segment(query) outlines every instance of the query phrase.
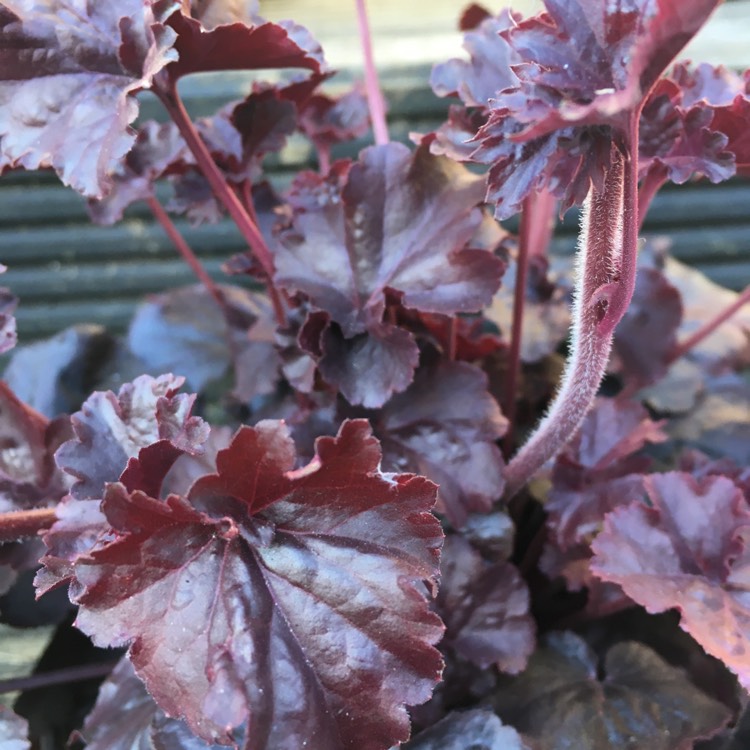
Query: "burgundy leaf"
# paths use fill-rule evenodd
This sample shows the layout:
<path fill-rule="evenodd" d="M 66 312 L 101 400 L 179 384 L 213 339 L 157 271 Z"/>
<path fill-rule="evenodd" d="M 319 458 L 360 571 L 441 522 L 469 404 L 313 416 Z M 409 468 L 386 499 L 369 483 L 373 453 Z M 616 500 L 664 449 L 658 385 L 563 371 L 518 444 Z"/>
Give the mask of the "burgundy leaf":
<path fill-rule="evenodd" d="M 249 26 L 242 22 L 220 25 L 208 31 L 195 19 L 176 11 L 169 19 L 169 26 L 178 33 L 174 46 L 179 55 L 179 60 L 168 65 L 167 72 L 172 82 L 185 75 L 193 73 L 228 70 L 250 70 L 276 68 L 306 68 L 317 74 L 324 70 L 325 64 L 320 46 L 303 27 L 291 22 L 271 23 Z"/>
<path fill-rule="evenodd" d="M 463 248 L 482 218 L 475 207 L 481 199 L 483 181 L 449 160 L 430 156 L 425 149 L 418 149 L 414 155 L 398 143 L 363 150 L 360 161 L 351 167 L 339 202 L 295 216 L 296 234 L 287 235 L 277 257 L 277 278 L 280 284 L 308 295 L 313 303 L 330 314 L 348 336 L 365 331 L 371 322 L 380 323 L 384 308 L 386 287 L 404 293 L 404 305 L 426 311 L 450 314 L 482 309 L 498 285 L 503 264 L 486 252 Z"/>
<path fill-rule="evenodd" d="M 0 705 L 0 741 L 4 750 L 31 750 L 31 744 L 28 738 L 28 725 L 27 721 L 14 713 L 9 709 Z"/>
<path fill-rule="evenodd" d="M 525 672 L 514 678 L 505 678 L 495 694 L 494 706 L 500 717 L 513 723 L 535 750 L 557 750 L 561 748 L 574 748 L 582 750 L 621 750 L 627 746 L 657 750 L 691 750 L 694 740 L 713 736 L 728 720 L 728 708 L 693 686 L 683 671 L 670 665 L 647 646 L 634 642 L 621 642 L 609 649 L 601 666 L 586 643 L 572 632 L 548 634 L 543 646 L 534 653 Z"/>
<path fill-rule="evenodd" d="M 64 0 L 50 0 L 42 4 L 29 0 L 18 0 L 10 5 L 0 4 L 0 43 L 3 61 L 0 88 L 0 166 L 20 166 L 27 169 L 53 167 L 63 181 L 88 197 L 101 198 L 111 186 L 110 175 L 135 142 L 129 126 L 139 113 L 134 93 L 150 86 L 155 75 L 177 56 L 173 48 L 176 33 L 162 24 L 179 5 L 175 0 L 126 0 L 116 3 L 88 4 L 74 12 Z"/>
<path fill-rule="evenodd" d="M 235 729 L 248 722 L 245 749 L 310 747 L 384 749 L 408 737 L 409 723 L 403 705 L 425 702 L 440 674 L 442 660 L 432 645 L 442 634 L 441 622 L 427 607 L 425 581 L 435 582 L 442 532 L 430 511 L 437 488 L 427 480 L 409 475 L 384 475 L 379 472 L 380 450 L 365 421 L 345 422 L 336 438 L 319 438 L 316 458 L 306 467 L 293 472 L 294 448 L 285 426 L 271 421 L 240 429 L 229 448 L 217 454 L 218 473 L 197 480 L 186 499 L 175 494 L 162 501 L 109 484 L 102 507 L 118 536 L 76 561 L 72 597 L 81 606 L 77 624 L 99 644 L 130 645 L 130 658 L 150 693 L 167 714 L 184 719 L 198 735 L 209 741 L 227 742 Z"/>
<path fill-rule="evenodd" d="M 294 218 L 294 230 L 284 234 L 276 257 L 277 281 L 283 287 L 305 294 L 314 306 L 326 312 L 340 328 L 343 338 L 331 332 L 324 341 L 306 348 L 311 352 L 316 348 L 330 352 L 328 362 L 319 364 L 324 378 L 328 371 L 340 387 L 349 371 L 366 372 L 373 350 L 388 351 L 382 371 L 393 371 L 393 380 L 376 393 L 368 391 L 367 401 L 349 387 L 352 402 L 378 407 L 393 393 L 408 386 L 416 359 L 416 344 L 402 332 L 397 333 L 382 324 L 388 289 L 402 293 L 404 305 L 424 311 L 450 314 L 481 309 L 497 288 L 504 264 L 489 252 L 465 247 L 481 220 L 481 214 L 475 207 L 482 194 L 481 180 L 447 159 L 433 157 L 422 147 L 412 156 L 404 146 L 394 143 L 364 150 L 360 161 L 349 169 L 340 198 L 316 206 L 311 200 Z M 343 364 L 336 359 L 343 353 L 351 360 Z M 355 341 L 364 333 L 374 341 Z"/>
<path fill-rule="evenodd" d="M 230 367 L 234 368 L 236 385 L 235 394 L 241 401 L 250 401 L 254 396 L 273 392 L 279 379 L 279 358 L 274 345 L 275 324 L 270 304 L 265 295 L 230 286 L 219 287 L 226 303 L 224 310 L 202 286 L 192 286 L 170 291 L 153 297 L 138 308 L 131 323 L 128 335 L 128 345 L 143 363 L 146 370 L 153 373 L 173 372 L 185 377 L 190 390 L 203 391 L 209 383 L 222 377 Z"/>
<path fill-rule="evenodd" d="M 287 137 L 297 129 L 297 116 L 295 103 L 283 95 L 285 90 L 255 85 L 252 93 L 243 101 L 230 108 L 225 108 L 231 123 L 239 136 L 243 158 L 247 162 L 258 162 L 266 153 L 279 151 L 285 144 Z"/>
<path fill-rule="evenodd" d="M 677 341 L 676 333 L 682 320 L 682 299 L 679 292 L 658 269 L 641 267 L 637 271 L 635 291 L 630 306 L 615 330 L 613 349 L 619 361 L 619 368 L 625 380 L 641 385 L 656 381 L 665 374 L 669 363 L 669 357 Z"/>
<path fill-rule="evenodd" d="M 141 449 L 163 440 L 170 441 L 180 452 L 199 453 L 208 435 L 208 426 L 199 418 L 190 415 L 195 397 L 177 393 L 185 379 L 169 374 L 155 378 L 145 375 L 121 387 L 117 396 L 111 392 L 96 392 L 88 399 L 79 412 L 72 417 L 73 427 L 76 437 L 60 447 L 56 455 L 59 466 L 77 480 L 70 491 L 76 500 L 97 499 L 103 496 L 105 484 L 119 479 L 130 458 L 136 457 Z"/>
<path fill-rule="evenodd" d="M 459 96 L 465 105 L 488 108 L 489 101 L 500 91 L 518 85 L 518 79 L 510 67 L 522 60 L 502 33 L 512 28 L 520 18 L 505 8 L 497 17 L 488 17 L 465 33 L 463 45 L 470 57 L 469 61 L 454 59 L 434 66 L 430 80 L 434 92 L 439 96 Z"/>
<path fill-rule="evenodd" d="M 459 30 L 464 31 L 469 31 L 478 27 L 481 23 L 492 15 L 489 10 L 477 3 L 473 3 L 464 9 L 459 20 Z"/>
<path fill-rule="evenodd" d="M 501 496 L 504 484 L 502 476 L 503 459 L 495 442 L 504 434 L 507 424 L 496 402 L 487 390 L 487 379 L 482 371 L 468 364 L 447 362 L 435 367 L 423 367 L 418 371 L 413 384 L 403 393 L 393 397 L 385 406 L 375 420 L 376 433 L 383 443 L 385 468 L 422 474 L 439 484 L 438 509 L 446 514 L 453 525 L 459 527 L 463 525 L 470 511 L 488 511 Z"/>
<path fill-rule="evenodd" d="M 500 671 L 516 674 L 524 670 L 528 660 L 535 647 L 535 623 L 529 612 L 529 591 L 517 570 L 510 562 L 486 563 L 477 551 L 462 537 L 455 535 L 446 537 L 441 563 L 441 583 L 436 607 L 447 627 L 443 643 L 453 649 L 466 659 L 485 669 L 494 664 Z"/>
<path fill-rule="evenodd" d="M 405 746 L 403 750 L 468 750 L 530 750 L 515 729 L 504 725 L 496 715 L 486 710 L 476 709 L 469 711 L 451 713 L 433 726 L 421 733 L 412 741 Z"/>
<path fill-rule="evenodd" d="M 750 96 L 738 96 L 731 105 L 719 108 L 715 112 L 711 127 L 727 137 L 726 150 L 735 155 L 736 171 L 738 175 L 746 177 L 750 176 L 750 126 Z"/>
<path fill-rule="evenodd" d="M 356 87 L 337 97 L 320 94 L 312 95 L 300 110 L 300 129 L 314 144 L 319 151 L 329 153 L 332 146 L 362 137 L 367 133 L 370 125 L 369 110 L 365 93 L 360 87 Z"/>
<path fill-rule="evenodd" d="M 646 482 L 650 504 L 635 503 L 607 515 L 603 531 L 594 542 L 593 572 L 605 580 L 619 584 L 629 596 L 652 613 L 677 608 L 681 614 L 680 626 L 689 633 L 711 654 L 720 659 L 737 674 L 744 687 L 750 686 L 750 602 L 747 595 L 748 565 L 747 543 L 750 539 L 750 511 L 745 498 L 735 484 L 727 478 L 710 476 L 698 481 L 686 473 L 675 472 L 649 476 Z"/>
<path fill-rule="evenodd" d="M 367 333 L 345 338 L 338 326 L 329 326 L 324 329 L 317 343 L 320 348 L 318 367 L 321 374 L 328 383 L 337 387 L 351 404 L 360 404 L 368 408 L 376 408 L 382 406 L 394 392 L 400 392 L 407 388 L 413 379 L 413 374 L 419 359 L 418 346 L 410 333 L 398 327 L 385 324 L 372 324 Z M 311 331 L 307 325 L 303 333 Z"/>
<path fill-rule="evenodd" d="M 700 27 L 717 4 L 717 0 L 701 0 L 686 7 L 671 0 L 656 2 L 638 0 L 610 5 L 601 0 L 546 0 L 547 12 L 513 25 L 501 33 L 522 62 L 512 67 L 519 83 L 500 91 L 492 101 L 489 120 L 476 137 L 480 143 L 474 158 L 491 165 L 488 199 L 497 203 L 497 218 L 506 218 L 519 210 L 523 198 L 531 192 L 548 186 L 561 201 L 563 211 L 584 198 L 591 184 L 600 184 L 604 171 L 608 168 L 612 138 L 627 149 L 631 118 L 667 65 Z"/>
<path fill-rule="evenodd" d="M 86 743 L 87 750 L 206 750 L 210 748 L 221 749 L 219 745 L 208 745 L 189 731 L 183 722 L 167 717 L 150 696 L 142 682 L 135 674 L 131 662 L 123 657 L 100 687 L 96 705 L 86 718 L 81 734 Z M 181 745 L 170 744 L 176 735 L 183 741 Z"/>

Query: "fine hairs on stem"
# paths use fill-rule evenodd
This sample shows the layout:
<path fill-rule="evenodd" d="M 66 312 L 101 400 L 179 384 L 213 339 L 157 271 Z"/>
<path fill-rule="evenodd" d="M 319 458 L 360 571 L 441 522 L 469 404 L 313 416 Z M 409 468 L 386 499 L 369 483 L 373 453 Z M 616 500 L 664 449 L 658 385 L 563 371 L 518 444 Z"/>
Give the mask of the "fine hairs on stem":
<path fill-rule="evenodd" d="M 555 455 L 580 426 L 595 397 L 606 368 L 612 343 L 612 331 L 601 332 L 599 326 L 606 315 L 608 303 L 605 292 L 620 278 L 623 250 L 623 198 L 625 159 L 619 151 L 613 148 L 613 159 L 602 188 L 592 188 L 583 209 L 576 266 L 576 291 L 574 296 L 571 350 L 561 385 L 547 413 L 529 439 L 505 469 L 506 498 L 512 498 L 536 471 Z"/>

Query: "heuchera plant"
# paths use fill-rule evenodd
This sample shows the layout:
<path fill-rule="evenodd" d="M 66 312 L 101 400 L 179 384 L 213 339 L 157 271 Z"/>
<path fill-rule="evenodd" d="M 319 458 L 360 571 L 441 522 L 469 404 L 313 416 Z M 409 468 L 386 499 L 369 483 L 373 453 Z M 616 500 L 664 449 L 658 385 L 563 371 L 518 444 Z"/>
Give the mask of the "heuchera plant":
<path fill-rule="evenodd" d="M 531 18 L 472 5 L 460 17 L 468 57 L 438 64 L 431 79 L 435 94 L 455 97 L 444 124 L 407 145 L 390 142 L 363 0 L 356 0 L 365 64 L 365 85 L 335 97 L 320 88 L 332 74 L 311 34 L 293 22 L 266 23 L 252 2 L 189 0 L 16 0 L 0 2 L 0 171 L 48 169 L 87 199 L 93 221 L 113 224 L 133 202 L 145 202 L 201 284 L 152 296 L 139 307 L 123 340 L 88 326 L 14 350 L 0 388 L 0 613 L 8 625 L 55 624 L 58 629 L 35 676 L 0 682 L 0 691 L 24 691 L 0 716 L 2 748 L 84 745 L 91 750 L 189 750 L 230 747 L 246 750 L 418 750 L 608 748 L 734 750 L 748 746 L 747 692 L 750 687 L 750 389 L 747 378 L 748 293 L 732 294 L 671 259 L 658 239 L 639 246 L 640 228 L 656 193 L 665 183 L 750 175 L 750 74 L 673 61 L 714 10 L 719 0 L 545 0 L 545 10 Z M 211 117 L 190 119 L 177 88 L 185 75 L 228 70 L 260 70 L 243 100 L 228 103 Z M 176 213 L 196 224 L 231 217 L 247 248 L 224 263 L 230 284 L 209 277 L 171 217 Z M 300 172 L 283 190 L 266 179 L 266 159 L 294 136 L 309 140 L 318 169 Z M 583 205 L 575 268 L 548 254 L 555 216 Z M 50 720 L 45 704 L 88 678 L 103 679 L 96 694 L 79 693 L 64 719 Z M 15 346 L 14 296 L 0 293 L 0 348 Z M 138 121 L 138 94 L 148 89 L 164 104 L 164 122 Z M 371 127 L 376 141 L 354 159 L 336 158 L 340 144 L 362 137 Z M 64 646 L 80 630 L 96 646 Z M 498 222 L 519 215 L 517 234 Z"/>

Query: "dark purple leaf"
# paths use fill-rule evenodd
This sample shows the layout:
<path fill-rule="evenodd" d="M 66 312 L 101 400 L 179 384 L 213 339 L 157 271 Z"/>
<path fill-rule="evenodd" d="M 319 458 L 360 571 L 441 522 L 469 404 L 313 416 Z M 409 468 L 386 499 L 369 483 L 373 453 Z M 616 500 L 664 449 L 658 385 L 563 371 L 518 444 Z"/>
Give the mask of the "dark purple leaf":
<path fill-rule="evenodd" d="M 482 196 L 481 180 L 449 160 L 432 156 L 422 147 L 413 155 L 403 146 L 395 143 L 363 150 L 360 161 L 350 168 L 339 200 L 328 199 L 321 205 L 306 199 L 305 208 L 294 217 L 294 229 L 285 233 L 276 256 L 277 282 L 285 288 L 306 294 L 313 306 L 325 311 L 341 330 L 341 335 L 325 327 L 325 340 L 305 348 L 327 353 L 328 361 L 319 363 L 324 378 L 333 377 L 351 401 L 373 407 L 381 406 L 391 393 L 401 391 L 409 384 L 416 359 L 416 345 L 410 335 L 383 324 L 387 289 L 399 292 L 406 307 L 447 314 L 477 310 L 487 303 L 499 284 L 504 264 L 487 251 L 465 248 L 482 218 L 475 206 Z M 344 386 L 350 372 L 367 372 L 374 351 L 388 354 L 368 387 Z M 348 361 L 339 361 L 342 354 Z"/>
<path fill-rule="evenodd" d="M 269 421 L 239 430 L 229 448 L 217 455 L 218 474 L 197 480 L 186 499 L 175 494 L 161 502 L 117 484 L 109 484 L 102 507 L 118 536 L 76 561 L 72 597 L 81 606 L 77 624 L 100 644 L 130 644 L 130 658 L 154 699 L 167 714 L 183 719 L 205 740 L 226 742 L 235 729 L 249 721 L 244 749 L 316 747 L 382 750 L 408 737 L 409 723 L 403 705 L 425 702 L 440 675 L 441 659 L 432 645 L 442 634 L 441 622 L 427 607 L 425 581 L 435 582 L 442 531 L 430 511 L 437 488 L 425 478 L 380 474 L 380 450 L 365 421 L 345 422 L 336 438 L 319 438 L 316 457 L 310 465 L 292 472 L 296 451 L 284 425 Z"/>
<path fill-rule="evenodd" d="M 482 218 L 475 207 L 481 199 L 483 181 L 447 159 L 432 157 L 422 148 L 413 155 L 404 146 L 394 143 L 363 150 L 360 161 L 352 166 L 339 203 L 327 204 L 320 210 L 309 209 L 295 217 L 296 234 L 287 235 L 277 257 L 277 279 L 283 286 L 305 293 L 317 307 L 326 311 L 348 336 L 364 332 L 370 323 L 381 323 L 387 287 L 402 292 L 404 305 L 425 311 L 451 314 L 478 310 L 488 303 L 499 282 L 503 264 L 486 252 L 464 248 Z"/>
<path fill-rule="evenodd" d="M 612 5 L 599 0 L 546 0 L 547 12 L 513 25 L 501 33 L 522 62 L 512 67 L 519 83 L 498 93 L 491 103 L 490 119 L 476 137 L 480 143 L 474 158 L 493 165 L 489 177 L 488 199 L 497 204 L 497 218 L 506 218 L 518 211 L 525 195 L 548 186 L 562 202 L 562 211 L 583 199 L 592 183 L 599 184 L 605 169 L 609 166 L 611 142 L 615 141 L 628 150 L 629 121 L 667 65 L 706 20 L 718 0 L 701 0 L 687 6 L 670 0 L 655 2 L 637 0 Z"/>
<path fill-rule="evenodd" d="M 532 655 L 528 669 L 517 677 L 504 679 L 495 695 L 494 706 L 501 718 L 514 724 L 535 750 L 560 750 L 565 747 L 580 750 L 621 750 L 628 747 L 656 750 L 691 750 L 694 739 L 710 737 L 723 727 L 730 715 L 727 708 L 692 685 L 684 672 L 670 665 L 647 646 L 634 642 L 621 642 L 609 649 L 601 666 L 586 643 L 570 632 L 548 634 L 543 646 Z"/>
<path fill-rule="evenodd" d="M 364 91 L 359 86 L 335 98 L 324 94 L 312 95 L 300 109 L 300 130 L 312 141 L 316 148 L 327 153 L 332 146 L 362 137 L 367 133 L 370 125 L 369 108 Z"/>
<path fill-rule="evenodd" d="M 443 643 L 484 670 L 494 664 L 500 671 L 515 674 L 523 671 L 536 644 L 534 620 L 529 612 L 529 592 L 517 569 L 510 562 L 486 563 L 477 551 L 462 537 L 455 535 L 446 537 L 441 563 L 441 583 L 436 607 L 447 627 Z"/>
<path fill-rule="evenodd" d="M 4 750 L 31 750 L 31 744 L 28 738 L 28 724 L 26 720 L 15 714 L 9 709 L 0 705 L 0 741 Z"/>
<path fill-rule="evenodd" d="M 3 80 L 0 84 L 0 166 L 19 166 L 28 169 L 53 167 L 65 184 L 90 197 L 101 198 L 111 186 L 110 175 L 135 142 L 130 125 L 139 113 L 134 93 L 150 86 L 155 75 L 175 58 L 175 32 L 162 24 L 180 4 L 172 0 L 126 0 L 116 3 L 88 4 L 74 11 L 62 0 L 51 0 L 42 4 L 29 0 L 19 0 L 10 7 L 0 4 L 0 40 Z"/>
<path fill-rule="evenodd" d="M 641 385 L 648 384 L 657 380 L 665 374 L 669 363 L 669 357 L 677 341 L 677 331 L 682 319 L 682 299 L 679 292 L 658 269 L 641 267 L 637 271 L 635 291 L 630 306 L 615 330 L 613 348 L 618 360 L 620 372 L 626 381 Z"/>
<path fill-rule="evenodd" d="M 459 96 L 465 105 L 487 108 L 490 100 L 500 91 L 518 85 L 518 79 L 512 70 L 511 65 L 521 62 L 521 58 L 501 33 L 507 31 L 513 27 L 520 17 L 505 9 L 496 17 L 490 17 L 483 20 L 465 34 L 463 46 L 469 54 L 470 60 L 453 59 L 434 66 L 430 80 L 434 92 L 439 96 Z"/>
<path fill-rule="evenodd" d="M 368 408 L 381 407 L 394 392 L 400 392 L 407 388 L 413 379 L 413 374 L 419 360 L 419 352 L 416 342 L 410 333 L 398 327 L 385 324 L 373 325 L 365 333 L 346 338 L 338 326 L 327 326 L 320 336 L 318 343 L 320 350 L 318 365 L 321 375 L 328 383 L 337 387 L 351 404 L 360 404 Z"/>
<path fill-rule="evenodd" d="M 695 174 L 705 176 L 715 183 L 728 179 L 734 175 L 736 170 L 733 154 L 727 149 L 728 137 L 715 129 L 712 123 L 717 110 L 702 100 L 696 104 L 671 77 L 659 81 L 644 106 L 640 121 L 639 149 L 640 153 L 639 169 L 644 182 L 657 175 L 659 179 L 668 179 L 678 184 L 684 183 Z M 683 77 L 689 75 L 683 70 Z"/>
<path fill-rule="evenodd" d="M 222 377 L 230 367 L 234 368 L 236 383 L 235 394 L 241 401 L 250 401 L 254 396 L 273 392 L 279 379 L 279 358 L 274 345 L 275 325 L 270 304 L 265 295 L 230 286 L 219 287 L 228 309 L 223 309 L 203 286 L 192 286 L 170 291 L 153 297 L 138 308 L 131 323 L 128 335 L 128 344 L 132 352 L 138 356 L 148 373 L 174 372 L 185 377 L 190 390 L 203 391 L 209 383 Z M 227 320 L 230 310 L 232 320 Z"/>
<path fill-rule="evenodd" d="M 276 68 L 306 68 L 317 74 L 324 70 L 325 64 L 320 46 L 303 27 L 291 22 L 272 23 L 268 22 L 253 26 L 238 22 L 218 26 L 209 31 L 205 30 L 199 21 L 184 15 L 180 12 L 174 12 L 169 19 L 169 26 L 178 33 L 174 46 L 179 55 L 179 60 L 170 64 L 166 70 L 172 82 L 190 73 L 230 70 L 250 70 Z"/>
<path fill-rule="evenodd" d="M 155 378 L 145 375 L 121 387 L 117 396 L 111 392 L 94 392 L 84 404 L 81 411 L 72 416 L 73 427 L 76 437 L 59 448 L 55 457 L 59 466 L 76 480 L 70 492 L 76 500 L 100 499 L 103 495 L 105 484 L 119 479 L 130 458 L 136 457 L 141 449 L 160 441 L 168 441 L 181 452 L 200 453 L 202 445 L 208 436 L 208 427 L 201 419 L 190 415 L 195 397 L 177 393 L 185 379 L 169 374 Z"/>
<path fill-rule="evenodd" d="M 653 613 L 677 607 L 681 614 L 680 626 L 689 633 L 711 654 L 720 659 L 737 674 L 744 687 L 750 685 L 750 611 L 746 592 L 750 559 L 746 548 L 750 537 L 750 512 L 743 494 L 731 480 L 711 475 L 699 481 L 681 471 L 647 477 L 648 504 L 635 503 L 610 513 L 605 520 L 604 530 L 591 545 L 595 554 L 592 571 L 605 580 L 619 584 L 631 598 Z"/>
<path fill-rule="evenodd" d="M 481 370 L 468 364 L 446 362 L 434 367 L 423 367 L 417 372 L 414 382 L 404 393 L 394 396 L 375 419 L 376 433 L 383 443 L 384 466 L 389 469 L 423 474 L 439 485 L 438 510 L 445 513 L 454 526 L 463 526 L 470 511 L 488 511 L 501 496 L 504 485 L 502 474 L 504 463 L 496 442 L 505 432 L 507 423 L 494 399 L 487 390 L 487 378 Z"/>
<path fill-rule="evenodd" d="M 197 750 L 220 749 L 220 745 L 209 745 L 191 733 L 183 722 L 165 716 L 148 693 L 142 681 L 137 677 L 129 660 L 123 657 L 100 688 L 96 704 L 87 717 L 80 735 L 86 742 L 86 750 Z M 181 745 L 174 744 L 175 736 L 181 740 Z"/>
<path fill-rule="evenodd" d="M 486 710 L 477 709 L 471 711 L 451 713 L 436 724 L 418 735 L 415 739 L 404 746 L 404 750 L 530 750 L 515 729 L 504 725 L 496 715 Z"/>

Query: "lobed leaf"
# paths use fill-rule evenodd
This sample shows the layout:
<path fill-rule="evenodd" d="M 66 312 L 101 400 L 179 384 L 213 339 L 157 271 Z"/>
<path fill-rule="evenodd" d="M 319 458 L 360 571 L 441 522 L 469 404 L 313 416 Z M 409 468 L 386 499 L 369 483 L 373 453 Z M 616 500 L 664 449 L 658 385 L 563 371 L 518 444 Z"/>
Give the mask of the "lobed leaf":
<path fill-rule="evenodd" d="M 411 386 L 403 393 L 393 397 L 374 420 L 377 435 L 382 442 L 386 468 L 423 474 L 439 485 L 438 507 L 457 528 L 463 526 L 470 512 L 487 512 L 501 496 L 504 485 L 502 476 L 503 458 L 495 442 L 504 434 L 507 423 L 494 399 L 487 390 L 487 378 L 479 369 L 469 364 L 446 362 L 437 366 L 420 368 Z"/>
<path fill-rule="evenodd" d="M 30 169 L 52 167 L 64 182 L 88 197 L 102 198 L 111 187 L 111 174 L 135 141 L 129 126 L 139 113 L 134 93 L 150 86 L 154 78 L 167 64 L 176 59 L 174 31 L 163 24 L 179 5 L 175 0 L 125 0 L 115 4 L 57 0 L 15 0 L 0 4 L 0 120 L 0 170 L 6 166 Z"/>
<path fill-rule="evenodd" d="M 199 20 L 176 11 L 169 19 L 169 26 L 178 34 L 174 46 L 179 56 L 178 60 L 170 63 L 166 72 L 173 83 L 181 77 L 192 73 L 231 70 L 251 70 L 275 68 L 304 68 L 316 73 L 322 73 L 326 66 L 320 46 L 303 27 L 289 21 L 278 23 L 267 22 L 251 26 L 242 21 L 219 25 L 209 30 L 205 29 Z"/>
<path fill-rule="evenodd" d="M 210 742 L 226 743 L 247 722 L 244 749 L 304 747 L 383 749 L 408 737 L 408 719 L 403 705 L 424 702 L 440 675 L 441 659 L 432 645 L 443 634 L 440 620 L 428 610 L 423 581 L 434 582 L 442 532 L 430 510 L 437 489 L 428 480 L 410 475 L 384 475 L 379 472 L 380 450 L 364 421 L 345 422 L 336 438 L 319 438 L 316 457 L 310 465 L 293 472 L 295 453 L 288 431 L 278 422 L 240 428 L 229 447 L 217 455 L 217 473 L 196 480 L 186 497 L 171 495 L 163 502 L 118 484 L 109 484 L 102 507 L 117 536 L 76 561 L 71 596 L 80 606 L 77 624 L 99 644 L 130 645 L 130 658 L 151 694 L 166 714 L 183 718 L 198 735 Z"/>
<path fill-rule="evenodd" d="M 199 453 L 208 435 L 208 427 L 201 419 L 190 415 L 195 397 L 177 393 L 185 379 L 169 374 L 155 378 L 145 375 L 121 387 L 116 397 L 112 392 L 96 392 L 89 397 L 80 411 L 72 416 L 75 438 L 61 446 L 56 455 L 57 465 L 76 479 L 70 492 L 76 500 L 102 498 L 106 482 L 117 481 L 126 467 L 129 459 L 137 456 L 140 450 L 161 441 L 170 441 L 180 452 Z"/>
<path fill-rule="evenodd" d="M 553 632 L 546 637 L 541 648 L 534 653 L 525 672 L 515 678 L 505 678 L 495 694 L 493 704 L 500 717 L 512 722 L 536 750 L 561 750 L 574 747 L 583 750 L 620 750 L 625 747 L 647 747 L 653 750 L 691 750 L 695 739 L 710 737 L 721 729 L 728 720 L 727 708 L 691 684 L 683 671 L 670 665 L 647 646 L 634 642 L 621 642 L 609 649 L 601 665 L 586 643 L 571 632 Z"/>
<path fill-rule="evenodd" d="M 646 481 L 649 504 L 635 503 L 615 510 L 605 518 L 604 529 L 593 543 L 592 571 L 604 580 L 616 583 L 634 600 L 653 613 L 677 607 L 681 615 L 680 625 L 700 643 L 707 652 L 720 659 L 737 674 L 744 687 L 750 686 L 750 666 L 748 642 L 750 635 L 750 601 L 747 594 L 748 568 L 747 542 L 750 538 L 750 513 L 745 496 L 729 478 L 710 475 L 698 480 L 682 472 L 650 475 Z"/>
<path fill-rule="evenodd" d="M 519 22 L 501 33 L 521 61 L 512 67 L 519 84 L 501 90 L 491 102 L 489 120 L 476 136 L 480 144 L 473 158 L 492 165 L 489 176 L 488 200 L 497 203 L 496 217 L 507 218 L 518 211 L 524 198 L 535 190 L 549 187 L 560 200 L 562 211 L 583 200 L 592 184 L 599 186 L 610 163 L 610 145 L 613 141 L 626 151 L 637 146 L 628 142 L 630 130 L 629 119 L 638 112 L 651 88 L 681 48 L 701 26 L 718 3 L 714 0 L 691 3 L 689 8 L 669 0 L 634 0 L 614 4 L 598 0 L 546 0 L 544 13 Z"/>
<path fill-rule="evenodd" d="M 421 147 L 413 156 L 403 145 L 393 143 L 364 150 L 358 162 L 350 167 L 339 199 L 316 205 L 310 202 L 294 217 L 294 229 L 285 233 L 276 256 L 277 284 L 305 295 L 315 307 L 325 312 L 338 329 L 315 322 L 316 336 L 308 332 L 308 351 L 319 356 L 322 375 L 342 390 L 351 403 L 380 407 L 392 393 L 404 390 L 411 380 L 417 357 L 416 345 L 409 334 L 383 322 L 387 290 L 399 293 L 405 306 L 428 312 L 451 314 L 481 309 L 498 286 L 504 264 L 489 252 L 465 247 L 482 219 L 475 206 L 481 199 L 481 180 L 447 159 L 434 157 Z M 359 384 L 353 374 L 369 373 L 370 383 Z"/>

